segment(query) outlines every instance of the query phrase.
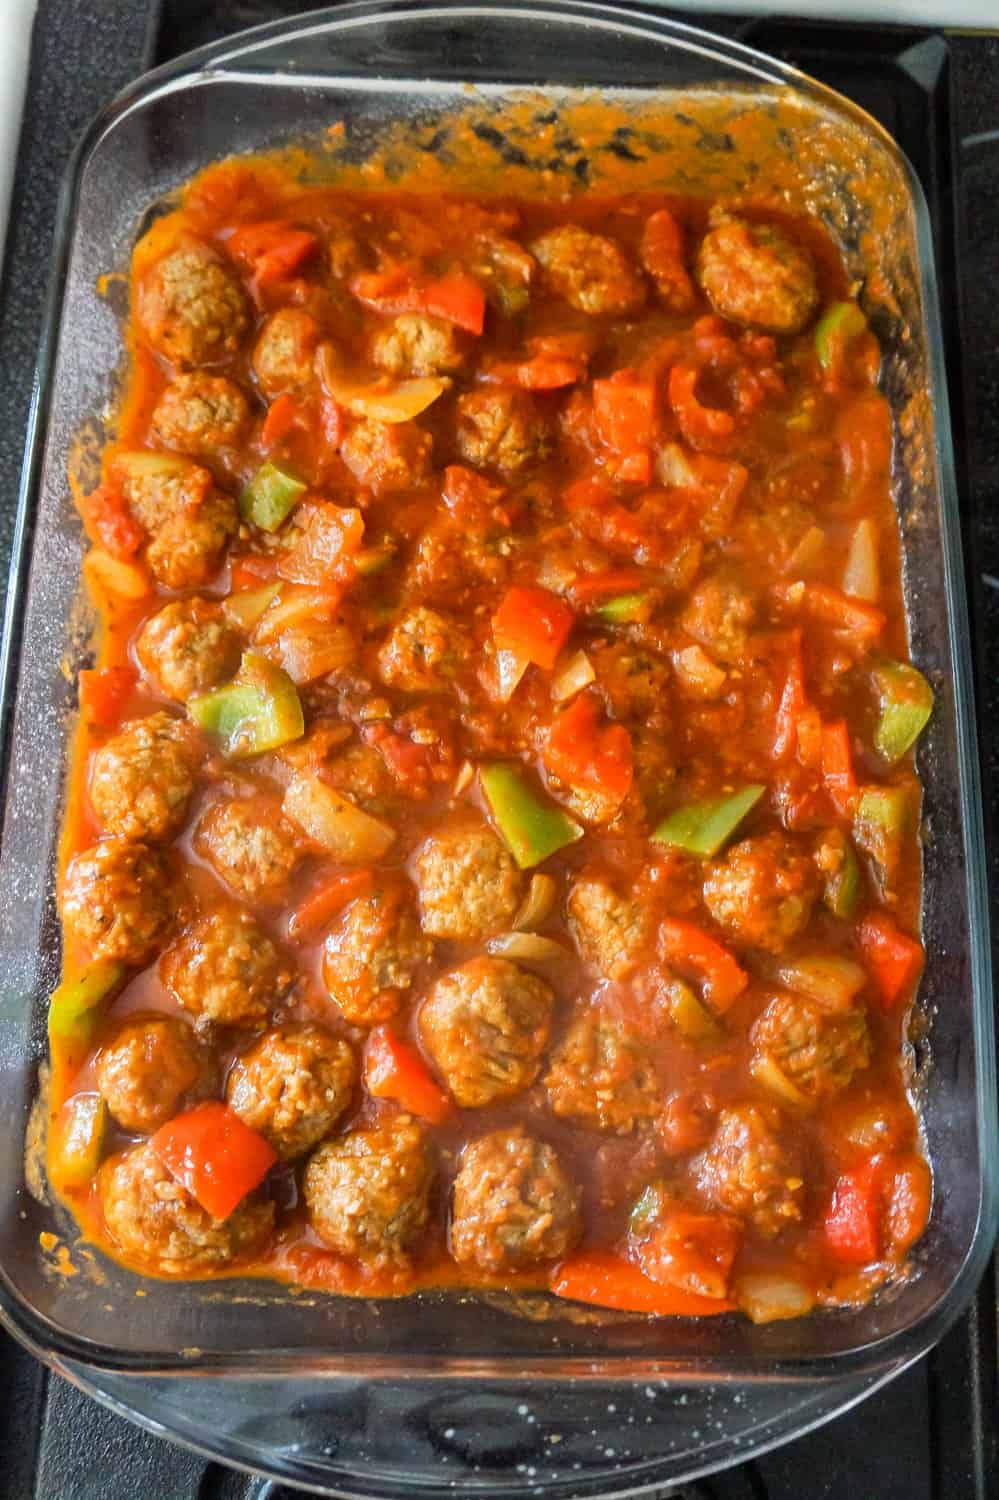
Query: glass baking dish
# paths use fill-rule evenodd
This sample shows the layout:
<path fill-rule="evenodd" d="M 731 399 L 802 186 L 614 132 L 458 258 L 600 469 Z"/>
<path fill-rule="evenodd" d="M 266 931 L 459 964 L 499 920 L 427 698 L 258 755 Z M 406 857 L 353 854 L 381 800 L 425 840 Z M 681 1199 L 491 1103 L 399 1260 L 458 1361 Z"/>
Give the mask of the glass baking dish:
<path fill-rule="evenodd" d="M 994 1031 L 981 812 L 959 529 L 929 227 L 920 186 L 894 143 L 859 109 L 793 70 L 739 46 L 640 10 L 543 0 L 543 4 L 348 5 L 213 46 L 140 79 L 97 118 L 79 147 L 63 190 L 49 311 L 28 438 L 2 660 L 4 809 L 0 853 L 0 1061 L 7 1128 L 0 1143 L 0 1307 L 10 1328 L 60 1368 L 163 1380 L 211 1377 L 212 1388 L 265 1389 L 271 1412 L 284 1378 L 301 1395 L 302 1383 L 420 1377 L 498 1381 L 668 1381 L 763 1389 L 838 1381 L 841 1400 L 925 1351 L 967 1303 L 993 1243 L 997 1214 Z M 572 1319 L 560 1303 L 518 1309 L 500 1299 L 437 1293 L 388 1303 L 306 1295 L 284 1285 L 234 1280 L 176 1285 L 140 1279 L 74 1242 L 72 1224 L 25 1167 L 25 1140 L 45 1047 L 45 1000 L 59 973 L 59 937 L 52 890 L 75 671 L 88 660 L 87 617 L 78 597 L 81 536 L 66 473 L 93 463 L 121 361 L 121 281 L 98 296 L 97 276 L 123 270 L 153 205 L 209 161 L 233 153 L 324 142 L 330 169 L 361 176 L 375 149 L 389 174 L 402 169 L 416 142 L 474 187 L 527 191 L 600 184 L 606 163 L 635 165 L 635 184 L 713 193 L 750 187 L 768 158 L 782 163 L 788 196 L 822 217 L 841 241 L 885 350 L 885 385 L 896 419 L 896 489 L 913 657 L 934 684 L 938 707 L 923 742 L 926 971 L 918 1004 L 926 1033 L 909 1060 L 937 1185 L 930 1226 L 916 1253 L 916 1275 L 866 1307 L 757 1328 L 742 1320 Z M 574 109 L 595 89 L 606 117 L 603 137 L 573 135 Z M 693 142 L 700 166 L 697 182 L 675 177 Z M 749 110 L 765 124 L 749 150 L 740 124 Z M 472 124 L 476 148 L 463 160 L 458 125 Z M 328 126 L 345 125 L 332 150 Z M 202 1431 L 221 1433 L 217 1413 Z"/>

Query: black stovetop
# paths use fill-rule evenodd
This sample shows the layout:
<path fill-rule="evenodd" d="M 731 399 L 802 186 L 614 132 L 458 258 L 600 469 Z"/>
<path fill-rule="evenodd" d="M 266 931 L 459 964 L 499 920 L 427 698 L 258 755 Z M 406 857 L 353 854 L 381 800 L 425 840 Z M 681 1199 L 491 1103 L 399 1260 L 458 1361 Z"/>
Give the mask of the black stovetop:
<path fill-rule="evenodd" d="M 930 205 L 941 289 L 977 672 L 979 725 L 989 819 L 999 809 L 999 583 L 999 118 L 999 36 L 792 20 L 695 17 L 683 15 L 797 65 L 859 101 L 897 137 L 919 173 Z M 143 67 L 246 26 L 319 7 L 303 0 L 40 0 L 0 303 L 0 606 L 43 296 L 59 179 L 72 145 L 98 107 Z M 999 1386 L 996 1266 L 992 1267 L 971 1310 L 928 1357 L 851 1413 L 771 1455 L 672 1494 L 684 1500 L 999 1500 Z M 141 1432 L 46 1372 L 0 1331 L 0 1495 L 5 1500 L 291 1500 L 290 1490 L 239 1475 Z M 990 889 L 999 893 L 999 849 L 990 839 Z"/>

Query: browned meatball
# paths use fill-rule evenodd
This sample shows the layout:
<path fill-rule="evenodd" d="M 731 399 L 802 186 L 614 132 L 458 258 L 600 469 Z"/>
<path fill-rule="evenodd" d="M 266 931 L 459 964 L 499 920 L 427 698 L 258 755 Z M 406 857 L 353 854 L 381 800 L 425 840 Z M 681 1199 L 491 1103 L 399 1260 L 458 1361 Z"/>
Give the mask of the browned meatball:
<path fill-rule="evenodd" d="M 548 984 L 504 959 L 482 957 L 469 961 L 434 985 L 419 1011 L 419 1031 L 424 1046 L 457 1101 L 462 1107 L 479 1107 L 515 1095 L 535 1081 L 549 1033 L 553 996 Z"/>
<path fill-rule="evenodd" d="M 341 445 L 340 455 L 359 484 L 366 486 L 378 493 L 389 493 L 421 487 L 429 479 L 431 465 L 432 436 L 412 422 L 390 424 L 365 418 L 355 424 Z"/>
<path fill-rule="evenodd" d="M 520 903 L 523 879 L 504 844 L 484 823 L 464 824 L 442 829 L 424 842 L 416 861 L 423 931 L 436 938 L 465 939 L 483 938 L 508 926 Z"/>
<path fill-rule="evenodd" d="M 662 1088 L 648 1057 L 648 1043 L 620 1018 L 597 1006 L 589 1006 L 576 1015 L 559 1045 L 544 1080 L 553 1112 L 560 1117 L 574 1120 L 590 1128 L 620 1134 L 629 1133 L 639 1121 L 655 1118 L 662 1110 Z"/>
<path fill-rule="evenodd" d="M 309 313 L 297 308 L 282 308 L 271 316 L 265 324 L 253 351 L 252 366 L 261 389 L 270 398 L 308 384 L 313 377 L 315 351 L 320 338 L 320 327 Z"/>
<path fill-rule="evenodd" d="M 573 1248 L 582 1233 L 578 1191 L 567 1177 L 552 1146 L 530 1137 L 520 1127 L 491 1133 L 467 1145 L 454 1183 L 450 1232 L 452 1257 L 461 1265 L 496 1275 L 562 1257 Z"/>
<path fill-rule="evenodd" d="M 210 456 L 238 444 L 245 433 L 249 422 L 249 410 L 246 398 L 236 383 L 224 377 L 192 372 L 179 376 L 165 388 L 153 413 L 152 426 L 158 438 L 165 446 L 187 454 Z"/>
<path fill-rule="evenodd" d="M 397 784 L 378 749 L 363 743 L 356 743 L 349 746 L 324 767 L 323 778 L 327 784 L 361 808 L 377 816 L 382 816 L 393 808 L 397 793 Z"/>
<path fill-rule="evenodd" d="M 438 612 L 421 606 L 406 613 L 394 627 L 378 654 L 379 671 L 385 684 L 409 692 L 440 692 L 446 689 L 467 656 L 470 648 L 466 634 L 453 619 Z"/>
<path fill-rule="evenodd" d="M 151 1134 L 191 1103 L 219 1094 L 221 1083 L 220 1069 L 214 1054 L 199 1041 L 189 1023 L 166 1014 L 129 1015 L 100 1049 L 96 1063 L 97 1085 L 112 1116 L 126 1131 Z"/>
<path fill-rule="evenodd" d="M 792 334 L 804 328 L 819 303 L 815 266 L 809 253 L 775 226 L 726 217 L 709 229 L 700 246 L 696 266 L 697 279 L 717 313 L 737 323 L 759 327 L 777 334 Z"/>
<path fill-rule="evenodd" d="M 758 1082 L 779 1095 L 782 1101 L 812 1106 L 846 1087 L 870 1060 L 870 1039 L 865 1011 L 859 1007 L 837 1014 L 828 1013 L 802 996 L 783 991 L 772 999 L 751 1030 L 753 1050 L 752 1070 Z"/>
<path fill-rule="evenodd" d="M 357 1073 L 353 1051 L 348 1043 L 317 1025 L 301 1024 L 275 1028 L 265 1033 L 249 1050 L 238 1057 L 227 1079 L 226 1102 L 245 1122 L 267 1139 L 282 1160 L 290 1160 L 304 1153 L 330 1132 L 349 1104 Z"/>
<path fill-rule="evenodd" d="M 160 965 L 160 977 L 179 1002 L 195 1017 L 200 1029 L 212 1023 L 250 1027 L 266 1024 L 271 1007 L 284 996 L 294 979 L 293 972 L 270 939 L 248 913 L 227 905 L 201 916 L 163 955 Z"/>
<path fill-rule="evenodd" d="M 213 1270 L 262 1250 L 273 1225 L 274 1205 L 252 1195 L 244 1199 L 225 1220 L 214 1220 L 168 1172 L 147 1141 L 106 1161 L 99 1175 L 99 1189 L 106 1227 L 126 1257 L 168 1274 L 181 1275 Z"/>
<path fill-rule="evenodd" d="M 178 590 L 198 588 L 209 582 L 219 570 L 227 544 L 238 528 L 238 511 L 235 499 L 220 490 L 213 488 L 193 511 L 175 516 L 156 531 L 146 551 L 146 560 L 153 575 L 168 588 Z"/>
<path fill-rule="evenodd" d="M 462 457 L 476 467 L 494 468 L 504 473 L 513 473 L 530 463 L 545 458 L 551 447 L 551 429 L 528 392 L 499 387 L 492 387 L 464 394 L 457 402 L 456 442 Z"/>
<path fill-rule="evenodd" d="M 117 838 L 109 838 L 76 855 L 67 869 L 61 895 L 61 912 L 65 927 L 97 957 L 139 966 L 150 959 L 168 939 L 175 920 L 176 896 L 172 869 L 164 850 Z"/>
<path fill-rule="evenodd" d="M 797 850 L 782 834 L 776 832 L 747 839 L 732 847 L 723 858 L 709 865 L 704 881 L 703 896 L 711 915 L 737 943 L 778 953 L 807 925 L 818 891 L 818 876 L 810 856 Z"/>
<path fill-rule="evenodd" d="M 198 823 L 195 833 L 195 846 L 198 853 L 209 862 L 224 882 L 237 894 L 251 902 L 279 903 L 286 895 L 290 877 L 303 852 L 298 836 L 283 816 L 278 802 L 268 797 L 257 796 L 252 798 L 217 801 L 207 810 Z"/>
<path fill-rule="evenodd" d="M 638 310 L 646 299 L 646 285 L 639 272 L 631 266 L 618 245 L 612 240 L 574 225 L 564 225 L 550 230 L 531 244 L 532 252 L 545 271 L 548 285 L 578 310 L 593 315 L 625 315 Z"/>
<path fill-rule="evenodd" d="M 174 364 L 184 367 L 212 364 L 235 354 L 248 323 L 246 300 L 241 287 L 218 256 L 207 244 L 187 235 L 152 267 L 139 285 L 136 311 L 139 325 L 152 346 Z"/>
<path fill-rule="evenodd" d="M 372 341 L 372 356 L 375 363 L 391 373 L 398 375 L 428 376 L 455 372 L 463 366 L 465 355 L 453 324 L 439 318 L 417 313 L 400 315 L 378 332 Z"/>
<path fill-rule="evenodd" d="M 582 956 L 597 968 L 604 979 L 623 980 L 634 968 L 651 933 L 652 921 L 648 908 L 634 898 L 620 896 L 606 877 L 585 871 L 573 884 L 568 900 L 569 926 Z"/>
<path fill-rule="evenodd" d="M 205 599 L 189 598 L 170 602 L 147 620 L 136 641 L 135 652 L 143 671 L 159 692 L 176 701 L 184 702 L 192 696 L 211 690 L 232 677 L 240 663 L 240 644 L 237 635 L 227 624 L 219 606 Z"/>
<path fill-rule="evenodd" d="M 431 1146 L 421 1127 L 409 1116 L 397 1115 L 318 1146 L 308 1161 L 303 1178 L 303 1194 L 311 1226 L 326 1246 L 372 1271 L 408 1263 L 408 1251 L 428 1223 L 430 1191 L 436 1171 Z"/>
<path fill-rule="evenodd" d="M 771 1237 L 790 1223 L 800 1219 L 803 1182 L 797 1162 L 780 1138 L 771 1128 L 761 1110 L 749 1104 L 722 1111 L 713 1136 L 706 1150 L 691 1163 L 697 1188 L 708 1203 L 751 1221 L 759 1233 Z"/>
<path fill-rule="evenodd" d="M 416 914 L 413 893 L 406 881 L 387 879 L 369 895 L 354 900 L 327 937 L 323 970 L 329 993 L 346 1019 L 354 1025 L 371 1026 L 386 1020 L 397 1011 L 418 970 L 432 953 L 432 944 L 423 935 Z"/>
<path fill-rule="evenodd" d="M 681 618 L 683 628 L 710 651 L 714 657 L 725 663 L 738 663 L 743 658 L 755 617 L 755 607 L 752 597 L 738 584 L 722 575 L 705 579 L 697 588 Z"/>
<path fill-rule="evenodd" d="M 172 837 L 184 823 L 193 786 L 198 744 L 191 726 L 162 712 L 128 723 L 96 752 L 91 763 L 89 786 L 91 805 L 106 832 L 128 838 L 154 842 Z"/>
<path fill-rule="evenodd" d="M 121 457 L 116 468 L 121 475 L 123 495 L 133 516 L 145 530 L 155 536 L 161 529 L 178 518 L 191 516 L 199 509 L 213 489 L 213 479 L 209 470 L 189 460 L 166 454 L 140 452 Z"/>

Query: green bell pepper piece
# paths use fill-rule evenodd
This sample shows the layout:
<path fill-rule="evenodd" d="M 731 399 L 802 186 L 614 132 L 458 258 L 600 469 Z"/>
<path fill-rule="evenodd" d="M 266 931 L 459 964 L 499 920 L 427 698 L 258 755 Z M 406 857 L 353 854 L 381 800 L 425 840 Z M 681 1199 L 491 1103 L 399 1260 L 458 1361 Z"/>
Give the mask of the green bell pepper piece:
<path fill-rule="evenodd" d="M 924 676 L 910 664 L 893 661 L 882 661 L 875 666 L 873 676 L 880 700 L 880 716 L 875 735 L 875 748 L 888 764 L 894 764 L 913 746 L 930 718 L 934 704 L 933 691 Z"/>
<path fill-rule="evenodd" d="M 685 1039 L 694 1042 L 716 1040 L 721 1034 L 718 1024 L 691 988 L 681 980 L 673 980 L 669 987 L 668 1007 L 671 1020 Z"/>
<path fill-rule="evenodd" d="M 99 1093 L 87 1093 L 73 1096 L 64 1106 L 59 1118 L 48 1165 L 49 1170 L 58 1186 L 65 1188 L 85 1187 L 95 1176 L 100 1165 L 109 1124 L 107 1105 Z"/>
<path fill-rule="evenodd" d="M 304 716 L 297 689 L 288 674 L 258 653 L 246 651 L 236 678 L 228 685 L 191 698 L 186 707 L 198 726 L 222 740 L 224 753 L 231 758 L 245 758 L 271 751 L 301 737 L 304 732 Z"/>
<path fill-rule="evenodd" d="M 584 834 L 583 828 L 560 809 L 541 799 L 525 782 L 522 776 L 510 765 L 499 763 L 480 768 L 480 782 L 499 831 L 507 843 L 520 869 L 532 868 L 563 848 L 581 839 Z"/>
<path fill-rule="evenodd" d="M 361 550 L 354 556 L 354 566 L 358 574 L 363 577 L 375 576 L 384 571 L 392 562 L 397 554 L 397 544 L 390 539 Z"/>
<path fill-rule="evenodd" d="M 651 597 L 644 592 L 634 592 L 614 597 L 600 604 L 594 612 L 596 616 L 611 624 L 646 623 L 651 616 L 653 604 Z"/>
<path fill-rule="evenodd" d="M 765 788 L 762 784 L 751 784 L 734 794 L 701 800 L 678 809 L 669 815 L 661 822 L 652 835 L 653 840 L 701 857 L 713 857 L 764 794 Z"/>
<path fill-rule="evenodd" d="M 287 518 L 306 489 L 306 484 L 268 459 L 244 487 L 240 496 L 240 511 L 243 519 L 268 532 L 275 532 Z"/>
<path fill-rule="evenodd" d="M 102 1003 L 125 976 L 126 969 L 124 965 L 116 961 L 107 960 L 96 963 L 79 978 L 61 983 L 50 997 L 48 1015 L 48 1034 L 54 1048 L 84 1050 L 89 1046 L 101 1019 Z"/>
<path fill-rule="evenodd" d="M 908 789 L 901 786 L 877 786 L 866 788 L 860 796 L 854 818 L 853 836 L 857 845 L 875 861 L 881 895 L 886 895 L 892 888 L 899 870 L 909 811 Z"/>
<path fill-rule="evenodd" d="M 827 309 L 816 326 L 814 338 L 819 361 L 823 369 L 829 369 L 833 363 L 837 349 L 866 330 L 867 321 L 859 307 L 854 302 L 835 302 Z"/>
<path fill-rule="evenodd" d="M 850 920 L 855 915 L 861 891 L 861 869 L 851 842 L 840 830 L 834 830 L 827 836 L 830 840 L 835 837 L 841 854 L 840 867 L 827 875 L 822 898 L 829 910 L 836 916 L 844 920 Z"/>

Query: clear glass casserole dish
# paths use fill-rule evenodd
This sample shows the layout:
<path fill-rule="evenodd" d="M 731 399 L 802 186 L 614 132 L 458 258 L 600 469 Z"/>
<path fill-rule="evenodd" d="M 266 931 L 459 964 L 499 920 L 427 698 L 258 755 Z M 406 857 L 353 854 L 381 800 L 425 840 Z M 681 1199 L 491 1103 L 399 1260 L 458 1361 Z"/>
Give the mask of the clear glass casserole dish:
<path fill-rule="evenodd" d="M 994 1040 L 981 816 L 959 533 L 928 221 L 919 187 L 896 147 L 861 111 L 793 71 L 740 47 L 644 13 L 554 1 L 532 5 L 353 5 L 207 49 L 143 79 L 100 115 L 81 145 L 64 188 L 48 321 L 28 442 L 2 663 L 5 809 L 0 857 L 0 1059 L 9 1127 L 0 1150 L 0 1303 L 9 1326 L 44 1357 L 66 1369 L 106 1372 L 96 1383 L 123 1400 L 119 1377 L 144 1375 L 200 1410 L 192 1425 L 168 1417 L 169 1427 L 252 1463 L 233 1436 L 234 1415 L 308 1405 L 308 1393 L 385 1378 L 537 1382 L 564 1395 L 570 1379 L 631 1382 L 663 1379 L 691 1390 L 725 1390 L 723 1431 L 628 1484 L 677 1478 L 749 1449 L 816 1420 L 815 1382 L 833 1382 L 824 1410 L 925 1351 L 963 1307 L 978 1279 L 993 1241 L 997 1213 Z M 87 619 L 78 602 L 80 534 L 66 473 L 97 450 L 122 353 L 114 287 L 99 297 L 97 275 L 124 270 L 144 211 L 209 161 L 228 154 L 320 142 L 331 122 L 344 122 L 343 148 L 330 161 L 356 172 L 375 148 L 401 168 L 416 138 L 475 188 L 519 178 L 598 186 L 604 161 L 634 163 L 640 185 L 665 187 L 695 141 L 705 191 L 740 190 L 761 170 L 761 158 L 741 145 L 739 120 L 748 109 L 771 122 L 767 148 L 788 172 L 785 189 L 830 225 L 860 281 L 885 352 L 885 386 L 896 420 L 896 487 L 913 658 L 933 682 L 939 705 L 918 757 L 924 784 L 924 941 L 929 955 L 918 1008 L 929 1024 L 911 1067 L 937 1186 L 931 1224 L 916 1253 L 916 1275 L 865 1308 L 757 1328 L 744 1321 L 571 1320 L 557 1305 L 520 1317 L 500 1301 L 440 1294 L 387 1303 L 304 1296 L 283 1285 L 233 1281 L 177 1286 L 139 1278 L 68 1243 L 73 1227 L 25 1165 L 25 1138 L 44 1049 L 45 998 L 58 978 L 58 931 L 52 892 L 62 801 L 63 755 L 77 669 L 87 663 Z M 539 92 L 561 124 L 594 88 L 607 114 L 599 140 L 579 138 L 535 129 Z M 297 1472 L 282 1443 L 274 1471 L 326 1483 L 326 1469 Z M 477 147 L 462 165 L 455 123 L 472 120 Z M 310 1428 L 291 1448 L 319 1443 Z"/>

